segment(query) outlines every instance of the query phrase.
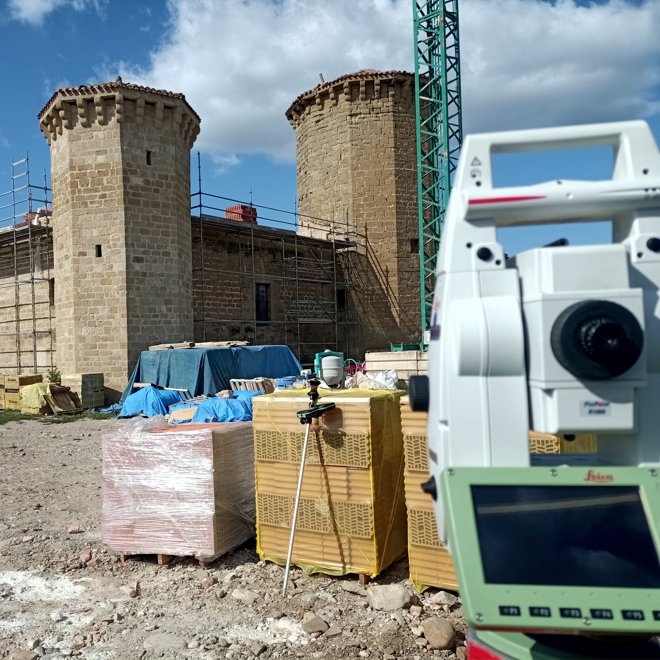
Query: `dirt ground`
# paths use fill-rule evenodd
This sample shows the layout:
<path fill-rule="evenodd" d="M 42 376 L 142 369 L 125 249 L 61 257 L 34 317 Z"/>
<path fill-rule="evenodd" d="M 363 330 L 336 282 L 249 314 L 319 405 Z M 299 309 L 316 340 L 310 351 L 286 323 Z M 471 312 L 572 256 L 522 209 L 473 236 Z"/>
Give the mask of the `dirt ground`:
<path fill-rule="evenodd" d="M 192 558 L 179 558 L 164 567 L 151 558 L 122 562 L 101 543 L 101 437 L 122 421 L 80 419 L 60 425 L 33 420 L 0 424 L 0 657 L 14 660 L 77 657 L 93 660 L 147 658 L 187 658 L 194 660 L 225 658 L 465 658 L 464 628 L 459 601 L 452 595 L 434 589 L 418 595 L 407 578 L 407 562 L 401 561 L 374 581 L 374 586 L 402 584 L 413 603 L 388 611 L 375 610 L 354 575 L 335 579 L 324 575 L 308 576 L 294 568 L 287 598 L 280 596 L 284 568 L 259 561 L 253 542 L 203 569 Z M 451 650 L 440 650 L 431 629 L 438 621 L 443 632 L 448 620 L 457 632 Z"/>

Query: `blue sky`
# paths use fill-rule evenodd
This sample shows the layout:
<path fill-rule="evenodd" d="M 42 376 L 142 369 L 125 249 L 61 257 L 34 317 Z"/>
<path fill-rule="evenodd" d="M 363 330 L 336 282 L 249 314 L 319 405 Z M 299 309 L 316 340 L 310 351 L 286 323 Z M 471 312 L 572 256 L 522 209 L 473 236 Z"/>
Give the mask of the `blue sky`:
<path fill-rule="evenodd" d="M 0 82 L 4 101 L 0 106 L 0 192 L 10 188 L 10 161 L 29 151 L 33 180 L 49 169 L 48 147 L 38 129 L 37 113 L 57 87 L 113 79 L 119 72 L 124 80 L 183 92 L 202 118 L 202 131 L 194 150 L 201 150 L 203 189 L 229 198 L 248 199 L 270 207 L 295 208 L 295 137 L 283 114 L 296 95 L 318 84 L 320 72 L 326 80 L 360 68 L 413 70 L 412 0 L 243 0 L 157 0 L 143 3 L 124 0 L 0 0 Z M 571 0 L 460 0 L 464 123 L 467 132 L 644 118 L 650 122 L 657 140 L 660 136 L 660 38 L 660 3 L 656 0 L 607 0 L 578 2 Z M 575 153 L 565 161 L 534 159 L 520 166 L 513 162 L 500 163 L 500 183 L 526 183 L 522 175 L 542 180 L 578 174 L 597 178 L 609 165 Z M 504 236 L 505 249 L 513 254 L 536 237 L 515 231 Z M 604 239 L 604 232 L 568 231 L 570 239 L 585 242 Z M 549 239 L 556 238 L 556 229 L 549 229 Z"/>

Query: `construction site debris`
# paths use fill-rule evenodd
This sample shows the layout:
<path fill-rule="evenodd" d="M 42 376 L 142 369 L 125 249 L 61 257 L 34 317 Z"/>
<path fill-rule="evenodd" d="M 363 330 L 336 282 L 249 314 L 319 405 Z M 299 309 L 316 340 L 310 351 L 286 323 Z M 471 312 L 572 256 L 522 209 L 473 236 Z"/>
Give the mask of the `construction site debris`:
<path fill-rule="evenodd" d="M 302 623 L 303 630 L 308 634 L 319 633 L 323 633 L 327 631 L 329 627 L 325 621 L 314 612 L 309 612 L 304 615 Z"/>
<path fill-rule="evenodd" d="M 371 373 L 357 372 L 346 379 L 345 387 L 349 389 L 354 389 L 356 388 L 374 390 L 396 390 L 398 387 L 398 376 L 396 371 L 392 370 L 384 372 L 375 372 Z"/>
<path fill-rule="evenodd" d="M 252 424 L 239 422 L 186 429 L 176 427 L 152 428 L 144 424 L 127 425 L 104 437 L 102 448 L 102 533 L 104 543 L 114 551 L 126 554 L 161 554 L 214 559 L 238 546 L 254 536 L 254 474 Z"/>
<path fill-rule="evenodd" d="M 20 387 L 19 396 L 21 414 L 57 414 L 81 412 L 82 408 L 78 395 L 72 392 L 69 387 L 48 383 L 37 382 L 33 384 Z"/>

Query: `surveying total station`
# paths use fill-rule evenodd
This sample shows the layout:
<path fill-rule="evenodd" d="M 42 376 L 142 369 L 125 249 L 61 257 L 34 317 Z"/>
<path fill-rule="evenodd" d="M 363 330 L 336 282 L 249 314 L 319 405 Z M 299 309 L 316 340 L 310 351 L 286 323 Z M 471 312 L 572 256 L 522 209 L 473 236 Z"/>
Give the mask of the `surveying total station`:
<path fill-rule="evenodd" d="M 424 489 L 434 497 L 438 531 L 452 553 L 471 636 L 469 658 L 660 657 L 660 548 L 660 154 L 645 122 L 618 123 L 477 135 L 464 142 L 443 230 L 430 332 L 429 376 L 410 381 L 412 407 L 429 412 L 429 456 L 432 476 Z M 611 181 L 554 181 L 522 187 L 495 188 L 492 179 L 492 154 L 592 147 L 611 146 L 615 157 Z M 613 244 L 569 246 L 563 240 L 507 259 L 496 235 L 497 228 L 603 220 L 612 222 Z M 559 435 L 597 433 L 597 452 L 592 454 L 529 455 L 528 429 Z"/>

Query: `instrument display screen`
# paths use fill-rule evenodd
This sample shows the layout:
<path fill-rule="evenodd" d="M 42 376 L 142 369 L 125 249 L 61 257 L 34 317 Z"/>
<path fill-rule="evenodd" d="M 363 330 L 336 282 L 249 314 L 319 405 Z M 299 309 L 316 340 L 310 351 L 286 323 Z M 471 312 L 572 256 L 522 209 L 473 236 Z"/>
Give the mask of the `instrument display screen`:
<path fill-rule="evenodd" d="M 486 584 L 500 584 L 660 589 L 660 563 L 640 496 L 640 488 L 635 486 L 539 486 L 471 485 L 479 546 Z"/>

